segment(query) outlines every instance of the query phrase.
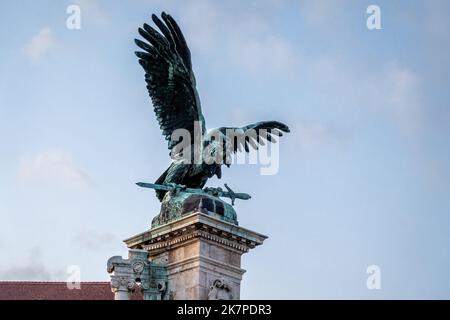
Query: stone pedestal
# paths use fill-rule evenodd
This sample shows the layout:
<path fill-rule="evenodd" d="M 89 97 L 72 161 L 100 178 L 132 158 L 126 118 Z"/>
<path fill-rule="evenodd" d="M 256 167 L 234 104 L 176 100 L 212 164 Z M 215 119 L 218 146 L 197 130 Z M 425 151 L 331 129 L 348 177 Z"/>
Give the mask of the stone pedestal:
<path fill-rule="evenodd" d="M 148 252 L 148 257 L 151 262 L 165 265 L 167 274 L 167 289 L 164 299 L 180 299 L 197 300 L 215 299 L 234 300 L 240 298 L 240 284 L 245 270 L 241 268 L 241 256 L 256 246 L 260 245 L 268 237 L 199 212 L 194 212 L 169 223 L 152 229 L 148 231 L 125 240 L 129 249 L 142 249 Z"/>

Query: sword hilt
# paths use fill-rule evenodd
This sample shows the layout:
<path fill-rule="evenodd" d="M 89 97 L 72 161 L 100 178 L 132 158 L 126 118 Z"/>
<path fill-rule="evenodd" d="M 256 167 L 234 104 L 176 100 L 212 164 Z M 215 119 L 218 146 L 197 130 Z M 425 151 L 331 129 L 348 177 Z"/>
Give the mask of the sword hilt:
<path fill-rule="evenodd" d="M 224 185 L 228 192 L 233 206 L 234 206 L 235 198 L 236 200 L 236 195 L 234 191 L 225 183 Z"/>

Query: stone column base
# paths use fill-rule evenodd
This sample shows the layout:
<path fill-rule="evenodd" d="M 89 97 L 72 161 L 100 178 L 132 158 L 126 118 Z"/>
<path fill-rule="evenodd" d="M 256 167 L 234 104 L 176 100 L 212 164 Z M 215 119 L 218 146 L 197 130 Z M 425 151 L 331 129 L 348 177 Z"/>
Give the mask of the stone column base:
<path fill-rule="evenodd" d="M 124 240 L 129 249 L 143 249 L 148 252 L 150 261 L 164 263 L 167 267 L 168 286 L 165 299 L 188 300 L 200 300 L 213 299 L 234 300 L 240 298 L 240 284 L 245 270 L 241 268 L 241 255 L 260 244 L 268 237 L 199 212 L 195 212 L 179 219 Z"/>

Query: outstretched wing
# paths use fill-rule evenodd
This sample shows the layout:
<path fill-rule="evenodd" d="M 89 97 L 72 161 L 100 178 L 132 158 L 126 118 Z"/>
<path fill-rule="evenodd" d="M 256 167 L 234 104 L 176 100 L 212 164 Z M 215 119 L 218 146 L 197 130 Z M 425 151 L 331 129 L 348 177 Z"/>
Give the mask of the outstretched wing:
<path fill-rule="evenodd" d="M 257 151 L 259 145 L 265 145 L 265 141 L 272 142 L 276 142 L 275 137 L 283 135 L 283 132 L 290 132 L 289 126 L 277 121 L 262 121 L 239 128 L 231 127 L 222 127 L 218 129 L 220 131 L 229 138 L 226 143 L 231 143 L 231 146 L 227 145 L 223 146 L 225 150 L 231 150 L 233 152 L 241 151 L 243 147 L 246 152 L 250 151 L 250 146 Z"/>
<path fill-rule="evenodd" d="M 202 113 L 194 75 L 192 68 L 190 51 L 179 27 L 171 16 L 162 12 L 162 22 L 154 13 L 151 18 L 160 31 L 160 33 L 147 24 L 138 29 L 139 33 L 146 41 L 135 39 L 135 43 L 143 50 L 136 52 L 139 62 L 145 70 L 145 80 L 147 84 L 147 88 L 153 104 L 155 113 L 170 150 L 180 141 L 172 141 L 171 137 L 173 132 L 178 129 L 185 129 L 191 134 L 190 139 L 195 139 L 194 131 L 202 135 L 205 131 L 205 122 Z M 194 130 L 197 124 L 198 129 Z"/>

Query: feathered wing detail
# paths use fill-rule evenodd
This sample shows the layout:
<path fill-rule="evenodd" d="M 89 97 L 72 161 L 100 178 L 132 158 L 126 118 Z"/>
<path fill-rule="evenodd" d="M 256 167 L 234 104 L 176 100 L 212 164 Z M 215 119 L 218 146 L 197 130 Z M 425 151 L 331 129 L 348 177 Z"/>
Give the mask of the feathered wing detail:
<path fill-rule="evenodd" d="M 152 15 L 152 20 L 159 29 L 160 33 L 147 24 L 137 30 L 146 42 L 135 38 L 135 42 L 143 51 L 135 52 L 145 72 L 145 80 L 147 84 L 147 88 L 153 104 L 156 117 L 165 138 L 168 142 L 168 146 L 171 150 L 179 141 L 172 141 L 171 137 L 173 132 L 178 129 L 185 129 L 190 133 L 191 145 L 197 137 L 194 133 L 203 135 L 206 130 L 205 123 L 196 86 L 195 78 L 192 68 L 190 51 L 179 27 L 171 16 L 163 12 L 161 21 L 156 15 Z M 194 129 L 197 123 L 198 128 Z"/>
<path fill-rule="evenodd" d="M 247 152 L 249 152 L 251 147 L 256 150 L 258 149 L 259 145 L 265 145 L 265 141 L 272 142 L 277 142 L 275 137 L 282 136 L 284 132 L 290 132 L 289 127 L 281 122 L 275 121 L 262 121 L 242 127 L 222 127 L 218 129 L 221 133 L 228 137 L 225 144 L 231 143 L 233 145 L 224 145 L 224 150 L 230 150 L 234 152 L 242 151 L 242 147 Z"/>

